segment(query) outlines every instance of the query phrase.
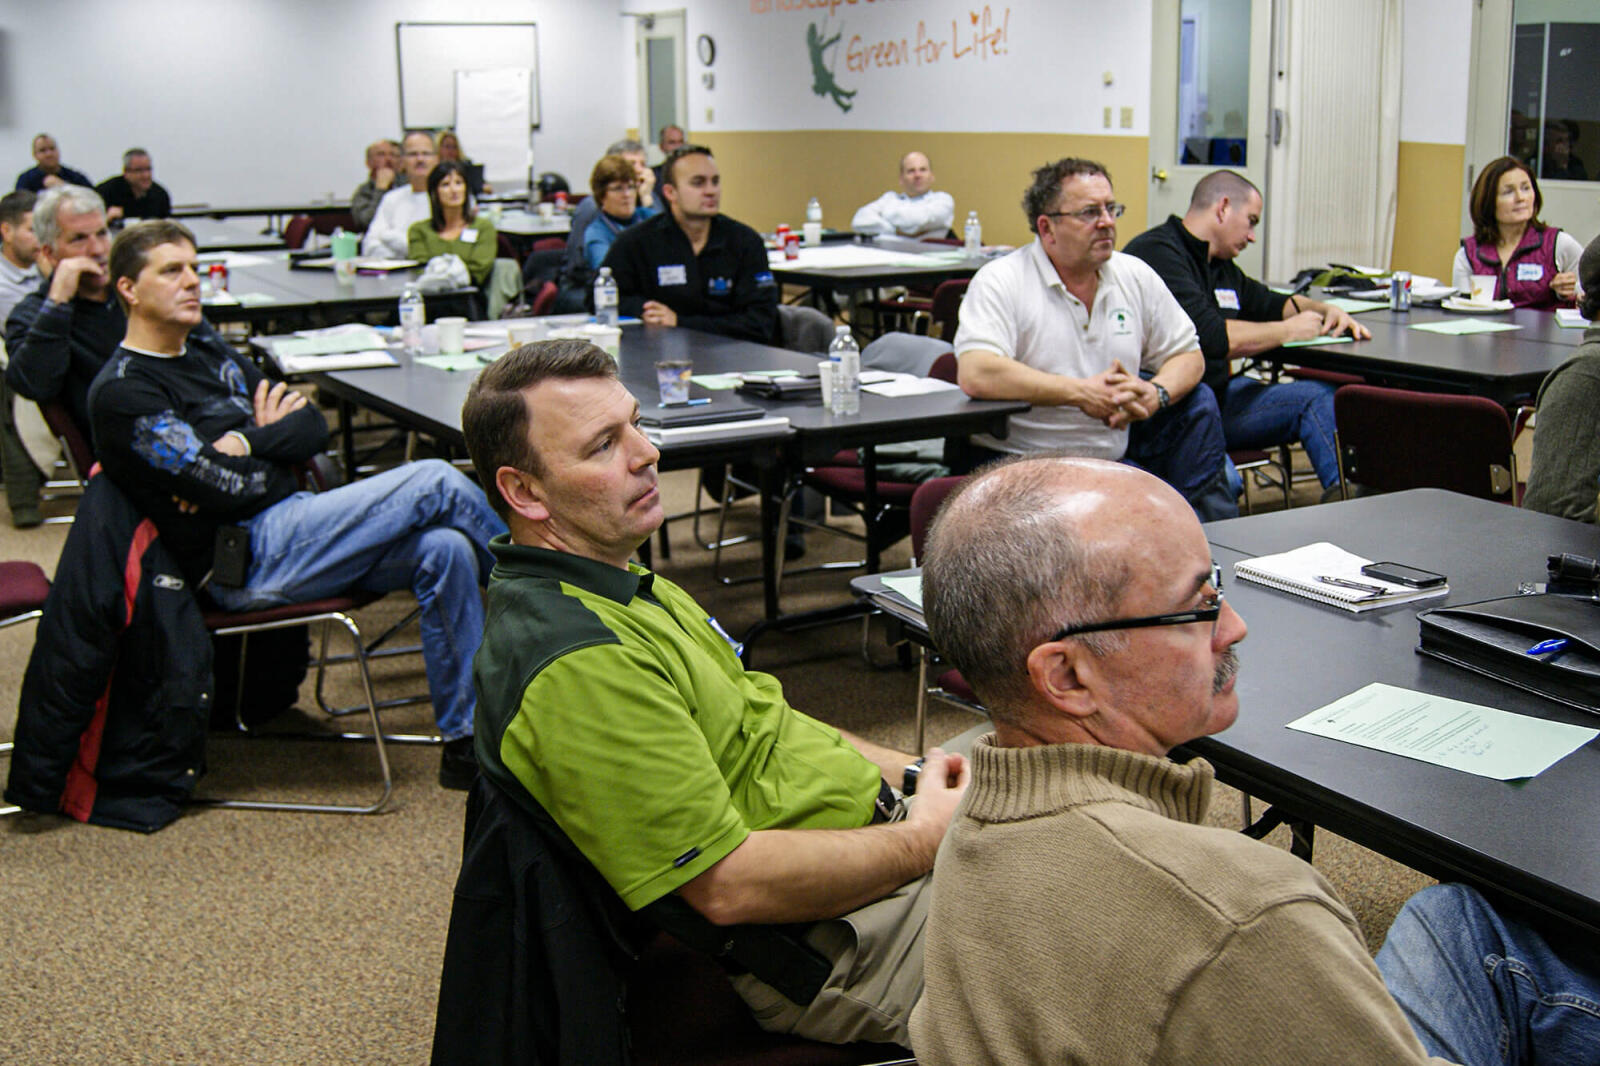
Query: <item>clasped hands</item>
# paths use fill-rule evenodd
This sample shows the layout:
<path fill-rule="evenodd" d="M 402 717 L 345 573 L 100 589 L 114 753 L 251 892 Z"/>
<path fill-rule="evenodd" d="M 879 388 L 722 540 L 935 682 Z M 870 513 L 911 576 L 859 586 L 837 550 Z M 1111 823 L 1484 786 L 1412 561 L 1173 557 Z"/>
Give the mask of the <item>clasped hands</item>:
<path fill-rule="evenodd" d="M 1134 422 L 1150 418 L 1159 408 L 1159 396 L 1155 387 L 1151 382 L 1127 371 L 1117 359 L 1109 369 L 1080 381 L 1081 395 L 1078 407 L 1090 416 L 1099 420 L 1111 429 L 1121 429 Z"/>

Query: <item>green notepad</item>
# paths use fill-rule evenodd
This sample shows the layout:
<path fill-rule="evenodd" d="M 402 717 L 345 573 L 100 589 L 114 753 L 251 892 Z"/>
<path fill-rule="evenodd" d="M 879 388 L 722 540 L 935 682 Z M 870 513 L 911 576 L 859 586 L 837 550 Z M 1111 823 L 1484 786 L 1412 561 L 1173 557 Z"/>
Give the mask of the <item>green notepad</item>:
<path fill-rule="evenodd" d="M 413 364 L 427 366 L 446 371 L 478 370 L 484 365 L 475 352 L 459 353 L 413 357 Z"/>
<path fill-rule="evenodd" d="M 1293 340 L 1282 343 L 1281 347 L 1292 348 L 1330 345 L 1331 344 L 1352 343 L 1355 339 L 1347 334 L 1337 336 L 1322 336 L 1300 340 Z"/>
<path fill-rule="evenodd" d="M 1463 318 L 1410 325 L 1411 329 L 1447 335 L 1465 335 L 1516 330 L 1523 327 L 1511 323 L 1495 322 L 1474 318 Z"/>

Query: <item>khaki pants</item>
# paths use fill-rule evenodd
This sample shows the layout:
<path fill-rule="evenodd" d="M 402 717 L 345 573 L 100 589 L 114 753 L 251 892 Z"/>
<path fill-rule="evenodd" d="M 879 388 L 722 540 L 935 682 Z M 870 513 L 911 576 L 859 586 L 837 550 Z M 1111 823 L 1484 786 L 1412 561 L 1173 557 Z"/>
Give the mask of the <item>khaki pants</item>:
<path fill-rule="evenodd" d="M 808 944 L 833 961 L 833 969 L 823 988 L 808 1007 L 798 1005 L 749 974 L 732 978 L 732 983 L 762 1028 L 831 1043 L 870 1041 L 910 1046 L 909 1017 L 923 990 L 923 934 L 933 893 L 931 873 L 905 885 L 892 894 L 836 919 L 817 922 L 806 938 Z M 988 721 L 940 745 L 947 751 L 968 754 L 975 740 L 993 729 Z"/>

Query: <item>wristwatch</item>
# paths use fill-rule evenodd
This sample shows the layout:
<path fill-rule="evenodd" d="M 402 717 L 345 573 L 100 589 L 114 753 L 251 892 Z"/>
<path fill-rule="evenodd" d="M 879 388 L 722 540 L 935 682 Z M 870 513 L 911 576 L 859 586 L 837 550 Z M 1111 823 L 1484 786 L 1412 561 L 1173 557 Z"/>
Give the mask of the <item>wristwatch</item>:
<path fill-rule="evenodd" d="M 925 757 L 918 759 L 913 763 L 904 767 L 901 792 L 903 796 L 911 796 L 915 794 L 919 778 L 925 762 Z"/>
<path fill-rule="evenodd" d="M 1165 409 L 1170 406 L 1171 400 L 1170 395 L 1165 387 L 1158 383 L 1152 382 L 1158 395 L 1158 409 Z"/>

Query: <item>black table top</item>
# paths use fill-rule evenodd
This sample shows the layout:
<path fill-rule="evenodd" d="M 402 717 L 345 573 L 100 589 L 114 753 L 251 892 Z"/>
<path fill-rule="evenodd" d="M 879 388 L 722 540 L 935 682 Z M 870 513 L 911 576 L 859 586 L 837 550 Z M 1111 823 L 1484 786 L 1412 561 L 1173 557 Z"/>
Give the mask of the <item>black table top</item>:
<path fill-rule="evenodd" d="M 281 235 L 273 232 L 263 232 L 258 223 L 217 219 L 209 217 L 196 217 L 183 220 L 183 224 L 195 235 L 198 252 L 203 253 L 226 251 L 261 251 L 280 250 L 287 247 Z"/>
<path fill-rule="evenodd" d="M 315 214 L 347 212 L 351 205 L 349 200 L 334 199 L 312 202 L 283 202 L 264 204 L 232 205 L 225 204 L 215 205 L 207 203 L 176 205 L 172 216 L 179 219 L 206 216 L 218 218 L 231 216 Z"/>
<path fill-rule="evenodd" d="M 1418 610 L 1449 603 L 1464 603 L 1515 593 L 1519 582 L 1543 580 L 1546 555 L 1563 551 L 1600 555 L 1600 528 L 1437 490 L 1413 491 L 1212 523 L 1204 527 L 1225 573 L 1227 598 L 1251 629 L 1240 649 L 1239 719 L 1224 733 L 1188 745 L 1215 763 L 1222 780 L 1440 879 L 1469 879 L 1600 934 L 1600 743 L 1591 743 L 1530 780 L 1505 783 L 1291 730 L 1285 724 L 1375 681 L 1542 718 L 1589 726 L 1600 725 L 1598 718 L 1415 653 Z M 1231 578 L 1231 563 L 1248 556 L 1282 551 L 1323 539 L 1364 557 L 1410 563 L 1449 575 L 1448 597 L 1355 614 Z"/>
<path fill-rule="evenodd" d="M 1559 328 L 1553 313 L 1520 309 L 1505 314 L 1472 316 L 1521 327 L 1517 330 L 1459 336 L 1439 334 L 1408 328 L 1415 324 L 1470 317 L 1432 308 L 1415 307 L 1411 312 L 1372 311 L 1360 313 L 1355 319 L 1373 333 L 1372 340 L 1282 349 L 1274 357 L 1286 364 L 1359 374 L 1383 383 L 1432 391 L 1464 392 L 1492 397 L 1504 403 L 1535 394 L 1543 377 L 1570 357 L 1572 348 L 1582 342 L 1583 330 Z"/>
<path fill-rule="evenodd" d="M 342 282 L 332 269 L 291 269 L 286 259 L 280 256 L 265 263 L 231 269 L 228 290 L 237 297 L 255 292 L 272 298 L 266 303 L 206 304 L 205 313 L 212 321 L 275 319 L 319 310 L 332 318 L 397 305 L 407 282 L 417 276 L 418 270 L 403 270 L 371 275 L 360 275 Z M 425 295 L 425 302 L 436 301 L 458 312 L 463 298 L 476 290 L 469 288 L 439 297 Z"/>

